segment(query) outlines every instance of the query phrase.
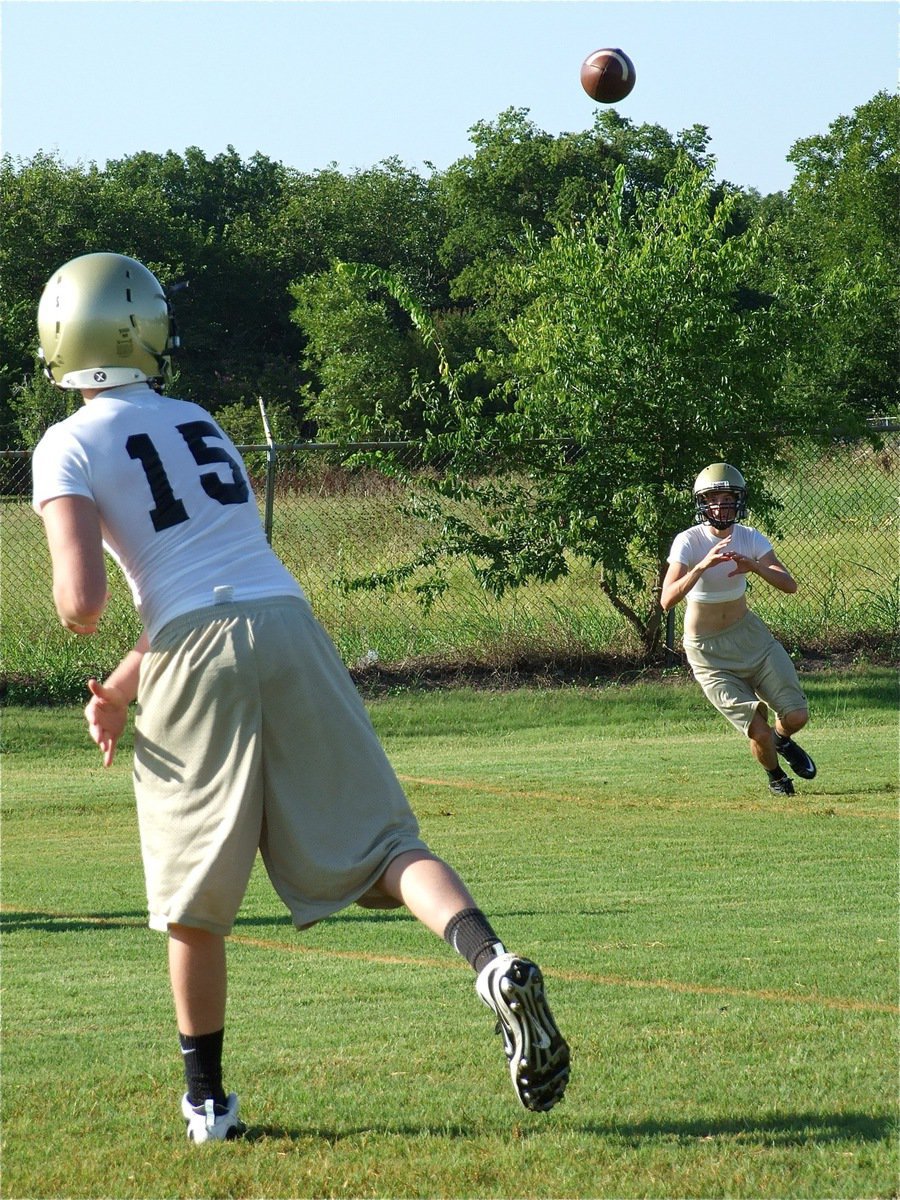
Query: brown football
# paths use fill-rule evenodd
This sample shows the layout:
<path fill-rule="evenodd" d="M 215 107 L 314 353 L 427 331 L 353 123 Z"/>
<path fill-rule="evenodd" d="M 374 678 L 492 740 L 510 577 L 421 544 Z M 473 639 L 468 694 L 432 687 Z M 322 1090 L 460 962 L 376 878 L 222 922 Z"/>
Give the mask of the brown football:
<path fill-rule="evenodd" d="M 604 48 L 595 51 L 586 58 L 581 67 L 580 75 L 581 83 L 586 93 L 594 100 L 601 103 L 615 103 L 623 99 L 632 91 L 635 81 L 635 69 L 631 60 L 625 52 L 618 48 Z"/>

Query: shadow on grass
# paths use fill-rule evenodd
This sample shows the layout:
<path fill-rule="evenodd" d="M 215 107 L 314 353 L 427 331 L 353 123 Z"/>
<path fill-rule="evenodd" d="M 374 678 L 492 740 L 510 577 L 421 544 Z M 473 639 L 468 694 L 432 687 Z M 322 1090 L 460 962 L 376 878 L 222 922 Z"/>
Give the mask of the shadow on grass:
<path fill-rule="evenodd" d="M 0 928 L 5 933 L 27 930 L 49 933 L 60 933 L 104 929 L 147 928 L 147 915 L 145 911 L 117 913 L 57 914 L 44 912 L 16 911 L 6 909 L 0 916 Z"/>
<path fill-rule="evenodd" d="M 823 1113 L 807 1112 L 773 1116 L 675 1121 L 651 1121 L 628 1124 L 590 1122 L 571 1128 L 571 1132 L 602 1138 L 611 1144 L 638 1146 L 646 1142 L 659 1141 L 685 1144 L 717 1140 L 772 1147 L 799 1147 L 846 1143 L 855 1145 L 893 1141 L 896 1131 L 896 1123 L 888 1116 L 879 1117 L 863 1113 Z M 406 1125 L 378 1128 L 366 1126 L 338 1131 L 320 1128 L 290 1129 L 280 1126 L 249 1126 L 245 1140 L 255 1142 L 270 1139 L 295 1142 L 320 1139 L 332 1145 L 374 1133 L 385 1137 L 464 1139 L 482 1136 L 467 1125 L 437 1126 Z M 517 1136 L 524 1139 L 544 1135 L 545 1129 L 543 1124 L 531 1128 L 519 1127 Z"/>
<path fill-rule="evenodd" d="M 808 1112 L 768 1116 L 704 1120 L 699 1118 L 682 1122 L 651 1121 L 630 1125 L 595 1126 L 594 1132 L 636 1145 L 648 1138 L 660 1138 L 686 1142 L 721 1138 L 746 1143 L 774 1146 L 820 1145 L 844 1142 L 860 1143 L 884 1141 L 895 1136 L 896 1126 L 889 1116 L 878 1117 L 863 1113 L 823 1113 Z"/>
<path fill-rule="evenodd" d="M 16 910 L 7 907 L 0 914 L 0 930 L 9 933 L 26 930 L 48 933 L 62 933 L 100 929 L 147 928 L 148 917 L 145 909 L 115 913 L 107 912 L 72 914 Z M 363 924 L 405 923 L 414 925 L 419 923 L 407 910 L 376 910 L 358 909 L 352 905 L 321 920 L 320 925 L 348 923 Z M 288 913 L 268 916 L 254 915 L 236 917 L 233 930 L 255 928 L 262 932 L 280 929 L 291 935 L 301 935 L 303 931 L 295 931 L 292 919 Z"/>

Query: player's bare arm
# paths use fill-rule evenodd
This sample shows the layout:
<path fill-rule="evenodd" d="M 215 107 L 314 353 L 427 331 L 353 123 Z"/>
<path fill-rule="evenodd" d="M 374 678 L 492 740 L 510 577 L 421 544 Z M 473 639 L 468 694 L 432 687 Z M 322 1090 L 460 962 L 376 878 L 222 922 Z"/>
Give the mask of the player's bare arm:
<path fill-rule="evenodd" d="M 787 594 L 794 594 L 797 589 L 797 583 L 785 566 L 780 562 L 774 552 L 769 552 L 758 559 L 736 554 L 730 556 L 735 568 L 729 574 L 734 575 L 753 573 L 777 589 Z"/>
<path fill-rule="evenodd" d="M 53 598 L 59 618 L 64 627 L 76 634 L 87 635 L 95 632 L 108 599 L 107 579 L 99 515 L 93 501 L 84 496 L 66 495 L 46 501 L 41 510 L 51 557 L 53 576 Z"/>
<path fill-rule="evenodd" d="M 127 654 L 103 683 L 95 679 L 88 680 L 91 699 L 85 707 L 84 713 L 90 735 L 102 752 L 105 767 L 109 767 L 113 762 L 117 743 L 127 725 L 129 704 L 137 697 L 141 660 L 149 648 L 149 643 L 146 633 L 142 633 L 141 637 L 132 650 Z"/>

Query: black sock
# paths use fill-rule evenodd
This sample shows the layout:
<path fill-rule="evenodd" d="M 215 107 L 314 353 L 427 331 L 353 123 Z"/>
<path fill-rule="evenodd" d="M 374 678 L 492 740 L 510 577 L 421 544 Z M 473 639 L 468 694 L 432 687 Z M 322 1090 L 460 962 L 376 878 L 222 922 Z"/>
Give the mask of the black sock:
<path fill-rule="evenodd" d="M 778 766 L 772 770 L 766 769 L 767 775 L 772 782 L 775 782 L 787 777 L 781 766 Z"/>
<path fill-rule="evenodd" d="M 777 750 L 782 750 L 791 744 L 791 738 L 787 735 L 783 735 L 774 730 L 774 743 Z"/>
<path fill-rule="evenodd" d="M 460 911 L 448 923 L 443 935 L 445 940 L 478 972 L 493 957 L 504 952 L 504 947 L 498 938 L 483 913 L 477 907 Z"/>
<path fill-rule="evenodd" d="M 222 1084 L 222 1056 L 224 1033 L 224 1029 L 205 1035 L 191 1036 L 178 1033 L 184 1064 L 189 1103 L 200 1106 L 207 1098 L 212 1098 L 216 1104 L 225 1105 L 227 1100 Z"/>

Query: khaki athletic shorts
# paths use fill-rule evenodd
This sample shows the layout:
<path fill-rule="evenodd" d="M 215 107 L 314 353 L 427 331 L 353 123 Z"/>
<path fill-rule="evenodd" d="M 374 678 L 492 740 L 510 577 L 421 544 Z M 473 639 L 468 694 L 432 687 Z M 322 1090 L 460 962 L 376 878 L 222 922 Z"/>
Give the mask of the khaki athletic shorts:
<path fill-rule="evenodd" d="M 418 835 L 418 825 L 345 666 L 305 600 L 287 597 L 218 605 L 178 617 L 163 628 L 142 660 L 135 732 L 134 781 L 151 927 L 163 931 L 172 923 L 228 934 L 241 904 L 258 848 L 273 885 L 300 928 L 356 902 L 381 908 L 398 905 L 374 886 L 394 856 L 410 850 L 428 850 Z"/>
<path fill-rule="evenodd" d="M 684 650 L 695 678 L 714 707 L 741 732 L 746 735 L 752 720 L 762 701 L 777 715 L 809 707 L 790 656 L 757 616 L 749 610 L 737 623 L 716 634 L 700 638 L 684 638 Z"/>

